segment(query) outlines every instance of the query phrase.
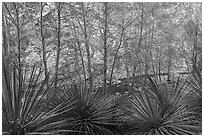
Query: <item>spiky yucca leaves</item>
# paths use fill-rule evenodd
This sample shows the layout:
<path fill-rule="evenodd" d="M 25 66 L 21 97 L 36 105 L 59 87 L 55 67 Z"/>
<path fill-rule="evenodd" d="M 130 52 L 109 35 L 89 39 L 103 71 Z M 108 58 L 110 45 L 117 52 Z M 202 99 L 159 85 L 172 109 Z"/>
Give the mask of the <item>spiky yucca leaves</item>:
<path fill-rule="evenodd" d="M 2 72 L 2 76 L 3 74 L 2 81 L 2 110 L 3 114 L 2 119 L 3 121 L 2 126 L 2 130 L 3 134 L 49 134 L 53 134 L 61 132 L 56 128 L 49 128 L 56 124 L 55 118 L 61 114 L 72 109 L 73 107 L 74 100 L 70 100 L 66 102 L 61 103 L 50 109 L 45 112 L 45 109 L 43 103 L 49 95 L 53 90 L 52 86 L 45 87 L 46 79 L 42 80 L 42 69 L 37 69 L 34 65 L 30 73 L 25 66 L 25 70 L 23 70 L 22 77 L 19 77 L 19 73 L 17 73 L 17 67 L 11 64 L 8 66 L 3 59 Z"/>
<path fill-rule="evenodd" d="M 185 101 L 188 96 L 190 91 L 186 93 L 187 87 L 187 82 L 182 84 L 178 81 L 172 88 L 164 88 L 157 84 L 157 82 L 150 78 L 148 83 L 145 88 L 144 86 L 142 91 L 138 91 L 134 93 L 128 99 L 124 110 L 129 117 L 129 129 L 126 130 L 125 134 L 149 134 L 156 135 L 161 134 L 159 135 L 180 134 L 198 134 L 200 128 L 198 123 L 200 122 L 196 119 L 194 110 L 188 108 L 188 103 Z M 170 94 L 171 91 L 175 94 Z"/>
<path fill-rule="evenodd" d="M 187 75 L 187 81 L 190 85 L 191 88 L 194 89 L 195 93 L 199 96 L 202 97 L 202 74 L 199 70 L 195 68 L 191 73 Z"/>
<path fill-rule="evenodd" d="M 66 94 L 63 94 L 64 97 L 68 97 L 68 98 L 73 95 L 75 96 L 76 104 L 75 108 L 71 111 L 62 116 L 64 119 L 63 129 L 68 129 L 74 131 L 69 133 L 70 134 L 90 134 L 95 135 L 100 134 L 117 134 L 116 128 L 120 123 L 118 119 L 119 113 L 116 113 L 117 110 L 119 106 L 116 102 L 118 98 L 115 96 L 106 95 L 102 95 L 99 90 L 94 92 L 87 90 L 80 89 L 76 87 L 69 89 L 67 89 Z M 62 89 L 66 90 L 66 87 Z"/>
<path fill-rule="evenodd" d="M 192 109 L 196 112 L 197 118 L 199 119 L 201 127 L 202 125 L 202 75 L 201 70 L 200 70 L 196 68 L 194 68 L 190 74 L 188 74 L 186 79 L 189 84 L 189 86 L 192 90 L 191 94 L 187 100 L 189 104 L 189 106 L 188 107 Z"/>

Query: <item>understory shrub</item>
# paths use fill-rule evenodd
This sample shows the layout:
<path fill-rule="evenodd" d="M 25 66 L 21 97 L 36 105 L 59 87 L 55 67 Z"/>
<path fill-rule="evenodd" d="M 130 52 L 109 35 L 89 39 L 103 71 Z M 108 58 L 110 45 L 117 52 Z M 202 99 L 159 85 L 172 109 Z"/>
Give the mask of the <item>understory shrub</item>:
<path fill-rule="evenodd" d="M 188 86 L 187 81 L 182 84 L 178 81 L 176 84 L 172 85 L 172 88 L 167 88 L 161 87 L 156 80 L 149 78 L 148 84 L 144 87 L 142 91 L 138 91 L 132 94 L 126 102 L 126 104 L 123 108 L 127 115 L 129 116 L 127 128 L 124 130 L 124 134 L 145 134 L 156 135 L 185 134 L 200 134 L 201 128 L 199 124 L 199 120 L 196 116 L 196 112 L 192 109 L 188 107 L 189 103 L 186 99 L 190 96 L 192 91 L 187 92 Z"/>
<path fill-rule="evenodd" d="M 43 78 L 42 74 L 43 70 L 38 68 L 34 65 L 31 70 L 24 69 L 21 77 L 19 76 L 18 69 L 15 65 L 11 64 L 9 65 L 3 62 L 2 104 L 2 130 L 3 134 L 11 134 L 15 135 L 20 134 L 58 134 L 93 135 L 131 134 L 145 134 L 158 135 L 181 134 L 201 134 L 202 105 L 201 78 L 198 73 L 190 75 L 188 81 L 178 80 L 172 84 L 161 84 L 156 79 L 148 77 L 146 84 L 142 86 L 141 90 L 134 90 L 129 94 L 114 94 L 108 93 L 110 89 L 104 94 L 101 89 L 87 90 L 81 87 L 65 85 L 59 83 L 57 87 L 54 86 L 53 80 L 48 81 L 48 77 Z"/>

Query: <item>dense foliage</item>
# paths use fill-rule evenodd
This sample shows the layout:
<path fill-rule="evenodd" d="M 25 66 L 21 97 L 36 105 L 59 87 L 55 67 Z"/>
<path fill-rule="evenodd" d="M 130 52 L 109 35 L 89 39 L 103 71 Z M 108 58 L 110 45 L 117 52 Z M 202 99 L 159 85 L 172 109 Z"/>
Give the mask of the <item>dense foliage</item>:
<path fill-rule="evenodd" d="M 81 2 L 2 2 L 2 133 L 15 135 L 20 134 L 44 134 L 79 135 L 146 134 L 156 135 L 183 134 L 201 134 L 202 125 L 202 36 L 201 3 L 143 3 Z"/>

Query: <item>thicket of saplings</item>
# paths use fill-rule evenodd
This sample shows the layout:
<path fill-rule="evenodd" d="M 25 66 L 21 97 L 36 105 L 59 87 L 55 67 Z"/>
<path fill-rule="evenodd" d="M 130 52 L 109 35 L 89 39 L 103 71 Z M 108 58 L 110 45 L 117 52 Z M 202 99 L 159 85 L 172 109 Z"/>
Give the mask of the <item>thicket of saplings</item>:
<path fill-rule="evenodd" d="M 186 134 L 201 134 L 202 88 L 202 80 L 200 71 L 195 69 L 189 74 L 184 77 L 180 77 L 174 82 L 168 83 L 164 81 L 161 81 L 156 77 L 147 76 L 139 81 L 142 82 L 138 84 L 138 79 L 135 87 L 129 86 L 130 93 L 126 93 L 127 89 L 123 84 L 116 86 L 117 85 L 108 86 L 105 93 L 103 88 L 86 89 L 77 85 L 70 85 L 60 81 L 56 87 L 54 79 L 44 78 L 44 71 L 34 66 L 30 69 L 23 69 L 21 74 L 18 73 L 19 68 L 14 65 L 9 65 L 3 62 L 2 71 L 3 102 L 2 107 L 2 120 L 2 130 L 3 134 L 63 134 L 81 135 L 88 134 L 94 135 L 131 134 L 149 134 L 153 135 Z"/>

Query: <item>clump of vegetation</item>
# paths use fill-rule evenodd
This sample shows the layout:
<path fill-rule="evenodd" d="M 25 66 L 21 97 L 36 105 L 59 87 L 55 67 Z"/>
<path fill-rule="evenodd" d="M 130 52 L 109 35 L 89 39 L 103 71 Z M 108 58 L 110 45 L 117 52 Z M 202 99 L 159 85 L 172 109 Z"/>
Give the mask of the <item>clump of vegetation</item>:
<path fill-rule="evenodd" d="M 75 85 L 69 88 L 65 85 L 61 86 L 54 90 L 54 85 L 50 85 L 46 87 L 46 78 L 41 82 L 40 87 L 36 88 L 41 72 L 41 70 L 38 70 L 34 65 L 27 85 L 24 78 L 21 80 L 21 93 L 19 90 L 19 79 L 14 66 L 11 74 L 5 69 L 7 64 L 3 63 L 3 130 L 3 134 L 93 134 L 91 135 L 100 134 L 169 134 L 198 134 L 201 132 L 200 121 L 201 117 L 198 118 L 198 111 L 196 111 L 200 104 L 191 105 L 188 99 L 192 97 L 192 94 L 198 90 L 192 90 L 188 84 L 188 81 L 181 83 L 179 79 L 171 88 L 168 87 L 164 88 L 164 85 L 159 85 L 157 81 L 149 77 L 147 83 L 142 90 L 138 90 L 129 95 L 122 95 L 120 96 L 107 94 L 103 94 L 101 90 L 89 90 L 81 89 Z"/>
<path fill-rule="evenodd" d="M 149 82 L 143 90 L 133 93 L 126 102 L 127 102 L 124 108 L 124 110 L 128 112 L 129 119 L 128 126 L 129 127 L 124 134 L 141 134 L 160 135 L 183 134 L 198 134 L 201 130 L 199 123 L 199 119 L 196 118 L 196 112 L 192 109 L 188 108 L 189 103 L 186 99 L 190 96 L 191 91 L 187 91 L 187 83 L 177 82 L 169 91 L 169 88 L 161 88 L 161 85 L 158 85 L 156 81 L 154 81 L 149 77 Z"/>
<path fill-rule="evenodd" d="M 53 88 L 52 84 L 48 86 L 46 85 L 47 81 L 47 77 L 42 80 L 42 69 L 37 69 L 34 65 L 30 71 L 25 69 L 21 78 L 19 75 L 18 70 L 15 65 L 9 64 L 7 63 L 3 60 L 2 72 L 3 76 L 2 81 L 3 79 L 2 102 L 2 117 L 3 123 L 2 121 L 3 126 L 2 130 L 3 134 L 11 134 L 15 135 L 22 134 L 54 134 L 60 132 L 57 127 L 53 128 L 51 125 L 55 124 L 61 121 L 56 122 L 55 119 L 60 115 L 72 109 L 73 107 L 74 100 L 71 99 L 66 101 L 55 104 L 53 102 L 49 102 L 52 107 L 45 107 L 46 102 L 46 98 L 53 92 Z"/>
<path fill-rule="evenodd" d="M 143 134 L 158 135 L 175 135 L 201 134 L 202 122 L 202 16 L 202 3 L 159 3 L 147 3 L 141 2 L 137 3 L 89 2 L 2 2 L 2 133 L 13 135 L 37 134 L 42 135 L 48 134 L 53 135 L 137 135 Z"/>
<path fill-rule="evenodd" d="M 64 129 L 68 129 L 73 132 L 68 133 L 70 134 L 89 134 L 93 135 L 110 134 L 118 134 L 117 128 L 121 123 L 121 122 L 118 118 L 120 115 L 120 113 L 116 113 L 117 109 L 119 108 L 119 104 L 117 103 L 118 97 L 113 95 L 111 96 L 107 94 L 101 94 L 101 90 L 97 90 L 94 92 L 90 90 L 84 90 L 76 87 L 76 86 L 71 88 L 64 90 L 65 91 L 63 95 L 59 95 L 63 98 L 63 96 L 73 96 L 75 99 L 75 108 L 70 111 L 69 111 L 62 116 L 64 120 L 63 126 L 60 127 Z"/>

